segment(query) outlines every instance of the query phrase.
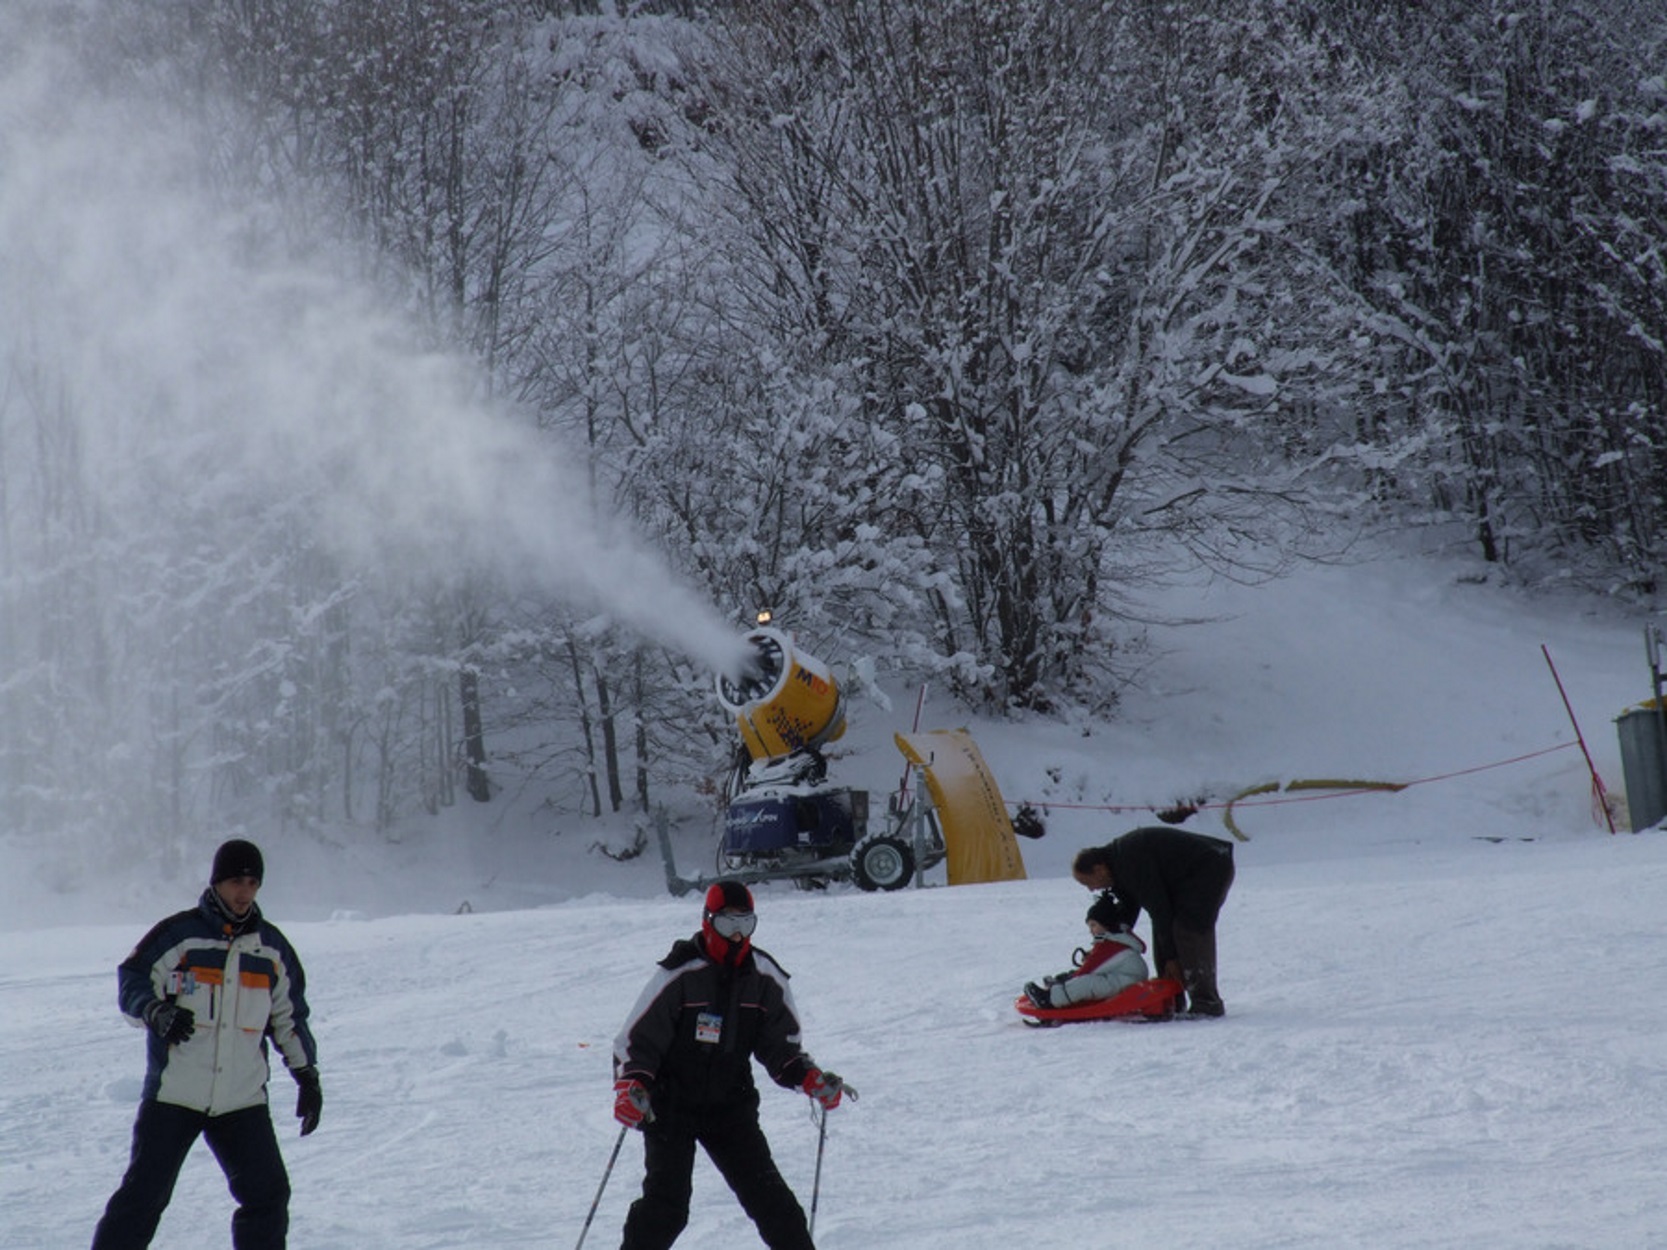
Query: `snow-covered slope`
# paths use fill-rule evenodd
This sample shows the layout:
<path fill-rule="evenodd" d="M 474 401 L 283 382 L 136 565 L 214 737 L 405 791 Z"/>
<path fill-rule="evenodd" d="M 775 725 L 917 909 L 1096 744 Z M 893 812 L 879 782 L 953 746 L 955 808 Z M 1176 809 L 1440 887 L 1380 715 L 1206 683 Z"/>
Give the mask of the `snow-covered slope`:
<path fill-rule="evenodd" d="M 815 1225 L 820 1245 L 864 1250 L 1125 1244 L 1182 1247 L 1642 1247 L 1667 1245 L 1667 1208 L 1657 1174 L 1667 1144 L 1660 900 L 1667 895 L 1667 838 L 1609 832 L 1592 815 L 1590 778 L 1542 650 L 1550 650 L 1605 782 L 1622 791 L 1613 717 L 1649 694 L 1640 618 L 1575 601 L 1526 600 L 1445 565 L 1385 558 L 1363 566 L 1311 568 L 1278 585 L 1177 591 L 1166 606 L 1213 623 L 1161 633 L 1145 679 L 1113 724 L 981 723 L 972 726 L 1009 799 L 1050 804 L 1048 836 L 1024 845 L 1029 881 L 886 894 L 761 888 L 759 941 L 792 971 L 810 1048 L 863 1095 L 831 1116 Z M 466 841 L 463 815 L 375 851 L 299 838 L 269 842 L 263 908 L 293 937 L 307 965 L 326 1082 L 322 1129 L 295 1140 L 287 1077 L 275 1099 L 295 1186 L 292 1244 L 320 1250 L 573 1245 L 613 1147 L 608 1043 L 656 958 L 698 922 L 698 901 L 668 896 L 652 855 L 622 865 L 589 850 L 585 834 L 505 821 Z M 84 1245 L 124 1162 L 143 1045 L 114 1009 L 114 966 L 153 919 L 195 898 L 201 873 L 134 883 L 55 857 L 49 881 L 0 842 L 7 905 L 0 943 L 0 1246 L 28 1250 Z M 1399 793 L 1274 792 L 1236 805 L 1238 880 L 1220 924 L 1225 1021 L 1024 1029 L 1010 1004 L 1022 980 L 1063 967 L 1082 938 L 1086 895 L 1067 876 L 1069 857 L 1182 797 L 1211 800 L 1187 827 L 1227 836 L 1219 804 L 1255 785 L 1309 778 L 1417 782 Z M 193 1155 L 156 1245 L 225 1245 L 230 1203 L 211 1157 Z M 885 790 L 902 770 L 889 741 L 914 693 L 897 691 L 892 712 L 859 701 L 835 768 L 841 779 Z M 809 1204 L 818 1134 L 801 1095 L 766 1090 L 765 1120 L 784 1173 Z M 688 1247 L 755 1245 L 754 1234 L 713 1170 L 700 1163 Z M 640 1148 L 627 1140 L 586 1245 L 612 1245 L 640 1171 Z M 679 856 L 707 855 L 705 832 L 680 830 Z M 925 727 L 962 722 L 929 694 Z"/>

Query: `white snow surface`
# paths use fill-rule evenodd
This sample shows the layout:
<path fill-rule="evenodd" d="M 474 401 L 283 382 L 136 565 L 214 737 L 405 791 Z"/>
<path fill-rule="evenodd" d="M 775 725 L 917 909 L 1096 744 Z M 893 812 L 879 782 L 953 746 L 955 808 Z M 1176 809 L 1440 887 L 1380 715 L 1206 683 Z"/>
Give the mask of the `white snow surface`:
<path fill-rule="evenodd" d="M 970 725 L 1008 800 L 1048 803 L 1048 835 L 1023 845 L 1029 880 L 949 889 L 937 868 L 922 889 L 886 894 L 760 886 L 758 942 L 790 969 L 810 1051 L 862 1095 L 830 1115 L 817 1197 L 816 1242 L 826 1250 L 1042 1247 L 1667 1247 L 1667 994 L 1663 993 L 1667 836 L 1610 831 L 1594 813 L 1587 767 L 1541 647 L 1550 650 L 1598 770 L 1617 799 L 1624 791 L 1614 718 L 1650 694 L 1640 615 L 1590 600 L 1522 596 L 1451 562 L 1385 558 L 1354 566 L 1312 566 L 1268 586 L 1202 585 L 1166 596 L 1164 607 L 1210 623 L 1160 631 L 1141 686 L 1108 723 L 972 722 L 928 693 L 922 728 Z M 326 1100 L 319 1132 L 297 1140 L 290 1080 L 274 1075 L 274 1105 L 294 1186 L 290 1245 L 315 1250 L 457 1250 L 576 1245 L 619 1131 L 611 1116 L 610 1042 L 659 956 L 698 925 L 698 897 L 670 895 L 654 852 L 621 864 L 592 850 L 595 833 L 496 804 L 405 831 L 398 843 L 269 837 L 262 908 L 295 942 L 307 969 Z M 185 849 L 202 867 L 126 869 L 0 840 L 0 1247 L 31 1250 L 84 1246 L 125 1164 L 144 1046 L 115 1010 L 115 965 L 155 919 L 196 899 L 213 845 Z M 1420 782 L 1398 793 L 1275 792 L 1236 806 L 1238 879 L 1219 924 L 1224 1020 L 1025 1028 L 1011 1004 L 1023 981 L 1068 965 L 1089 899 L 1067 873 L 1074 851 L 1151 820 L 1150 809 L 1192 795 L 1213 800 L 1184 827 L 1228 837 L 1220 804 L 1252 785 L 1312 778 Z M 884 792 L 903 771 L 890 734 L 910 727 L 916 692 L 891 690 L 891 709 L 857 699 L 833 777 Z M 198 1145 L 154 1244 L 179 1250 L 229 1244 L 230 1201 L 214 1159 Z M 809 1208 L 819 1145 L 807 1098 L 764 1084 L 764 1121 L 782 1171 Z M 702 1157 L 685 1247 L 759 1245 L 734 1198 Z M 641 1145 L 627 1138 L 584 1244 L 611 1247 L 640 1180 Z M 682 870 L 710 870 L 711 826 L 692 819 L 676 833 Z"/>

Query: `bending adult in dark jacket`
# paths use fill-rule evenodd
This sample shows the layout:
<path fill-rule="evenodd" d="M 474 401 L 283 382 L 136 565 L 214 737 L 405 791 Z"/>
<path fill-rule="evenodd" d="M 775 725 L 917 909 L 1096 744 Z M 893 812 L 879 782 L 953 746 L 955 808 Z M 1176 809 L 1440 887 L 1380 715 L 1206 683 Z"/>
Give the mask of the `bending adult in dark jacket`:
<path fill-rule="evenodd" d="M 1235 875 L 1232 843 L 1166 826 L 1137 828 L 1102 846 L 1083 849 L 1073 861 L 1073 877 L 1093 890 L 1112 890 L 1125 909 L 1130 925 L 1142 909 L 1151 917 L 1155 963 L 1161 975 L 1173 977 L 1184 983 L 1193 1015 L 1222 1016 L 1225 1009 L 1217 987 L 1216 922 Z"/>
<path fill-rule="evenodd" d="M 800 1026 L 785 970 L 750 941 L 756 923 L 750 891 L 728 880 L 708 888 L 700 934 L 675 943 L 646 986 L 615 1042 L 615 1116 L 625 1126 L 642 1128 L 646 1173 L 641 1196 L 632 1204 L 625 1223 L 622 1250 L 663 1250 L 673 1244 L 688 1222 L 695 1146 L 699 1143 L 731 1187 L 767 1245 L 778 1250 L 814 1250 L 804 1212 L 775 1165 L 758 1120 L 759 1097 L 750 1066 L 755 1057 L 776 1084 L 805 1092 L 829 1111 L 839 1104 L 844 1085 L 836 1075 L 822 1072 L 800 1045 Z"/>
<path fill-rule="evenodd" d="M 131 1023 L 147 1030 L 147 1070 L 134 1128 L 130 1164 L 95 1231 L 92 1250 L 139 1250 L 150 1245 L 185 1158 L 199 1136 L 206 1137 L 238 1205 L 232 1219 L 232 1241 L 237 1250 L 281 1250 L 286 1244 L 290 1187 L 268 1108 L 268 1042 L 277 1048 L 299 1087 L 297 1111 L 303 1137 L 317 1126 L 322 1103 L 301 964 L 283 933 L 263 918 L 255 900 L 265 873 L 260 849 L 245 840 L 231 840 L 216 851 L 209 885 L 195 907 L 157 923 L 118 968 L 118 1001 Z"/>

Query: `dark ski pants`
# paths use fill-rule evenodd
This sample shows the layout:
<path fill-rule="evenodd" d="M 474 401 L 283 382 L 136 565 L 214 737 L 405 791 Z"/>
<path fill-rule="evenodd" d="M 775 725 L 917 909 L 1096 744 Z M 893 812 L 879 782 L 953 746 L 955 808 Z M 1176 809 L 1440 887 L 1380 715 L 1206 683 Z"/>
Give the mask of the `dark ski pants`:
<path fill-rule="evenodd" d="M 1221 851 L 1210 855 L 1203 866 L 1173 888 L 1173 918 L 1168 928 L 1160 931 L 1154 926 L 1154 960 L 1160 975 L 1172 975 L 1172 966 L 1178 966 L 1194 1007 L 1219 1015 L 1222 1005 L 1216 980 L 1216 921 L 1236 876 L 1231 843 L 1221 843 Z"/>
<path fill-rule="evenodd" d="M 643 1132 L 646 1171 L 641 1196 L 630 1206 L 620 1250 L 665 1250 L 672 1245 L 688 1223 L 695 1145 L 701 1145 L 753 1220 L 765 1244 L 773 1250 L 814 1250 L 803 1209 L 775 1166 L 766 1138 L 756 1119 L 755 1109 L 712 1123 L 670 1125 L 653 1121 Z"/>
<path fill-rule="evenodd" d="M 199 1135 L 204 1137 L 226 1176 L 229 1189 L 238 1206 L 230 1222 L 235 1250 L 283 1250 L 286 1244 L 290 1186 L 268 1110 L 264 1104 L 213 1117 L 187 1108 L 148 1100 L 141 1103 L 134 1127 L 130 1164 L 95 1231 L 91 1250 L 144 1250 L 152 1241 L 185 1159 Z"/>

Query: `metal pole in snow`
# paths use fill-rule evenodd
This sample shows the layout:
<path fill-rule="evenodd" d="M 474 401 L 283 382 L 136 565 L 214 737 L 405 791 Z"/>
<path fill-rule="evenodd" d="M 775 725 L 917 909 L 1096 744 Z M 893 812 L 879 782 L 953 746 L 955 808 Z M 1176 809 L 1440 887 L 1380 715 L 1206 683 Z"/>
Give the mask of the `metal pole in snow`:
<path fill-rule="evenodd" d="M 824 1107 L 819 1114 L 819 1136 L 811 1202 L 808 1223 L 808 1231 L 813 1237 L 819 1194 L 820 1181 L 826 1138 L 826 1124 L 828 1112 Z"/>
<path fill-rule="evenodd" d="M 1667 703 L 1664 699 L 1663 681 L 1664 675 L 1661 665 L 1663 639 L 1659 626 L 1649 625 L 1645 629 L 1646 651 L 1650 666 L 1659 745 L 1664 770 L 1662 776 L 1667 779 Z"/>
<path fill-rule="evenodd" d="M 815 1219 L 819 1197 L 820 1181 L 826 1138 L 826 1126 L 829 1110 L 825 1107 L 819 1107 L 819 1137 L 812 1195 L 809 1213 L 808 1230 L 813 1236 Z M 854 1104 L 858 1099 L 858 1091 L 848 1083 L 843 1083 L 842 1088 L 844 1097 Z"/>
<path fill-rule="evenodd" d="M 616 1162 L 629 1126 L 621 1128 L 594 1198 L 574 1250 L 581 1250 L 598 1208 L 605 1188 Z"/>
<path fill-rule="evenodd" d="M 900 813 L 910 798 L 909 784 L 912 768 L 912 761 L 906 759 L 897 797 L 897 805 Z M 912 724 L 911 733 L 918 733 L 924 702 L 927 692 L 927 685 L 923 682 L 917 696 L 917 702 Z"/>
<path fill-rule="evenodd" d="M 1542 643 L 1541 649 L 1558 689 L 1592 778 L 1593 791 L 1603 811 L 1610 834 L 1617 832 L 1606 791 L 1602 781 L 1588 750 L 1568 697 L 1549 653 L 1548 647 Z"/>

